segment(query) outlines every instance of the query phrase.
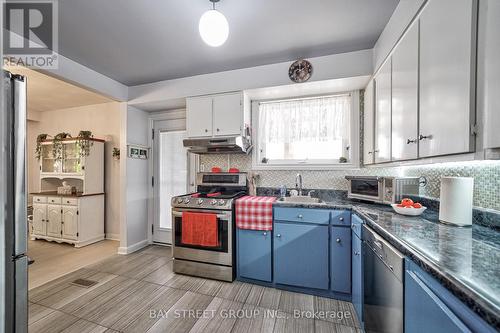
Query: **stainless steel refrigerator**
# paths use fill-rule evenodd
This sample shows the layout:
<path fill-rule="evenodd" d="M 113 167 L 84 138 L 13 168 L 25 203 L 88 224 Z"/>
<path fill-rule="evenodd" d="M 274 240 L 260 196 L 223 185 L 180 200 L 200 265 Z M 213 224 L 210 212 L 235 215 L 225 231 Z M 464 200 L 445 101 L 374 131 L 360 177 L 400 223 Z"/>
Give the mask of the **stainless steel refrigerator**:
<path fill-rule="evenodd" d="M 27 313 L 28 309 L 27 298 L 28 281 L 27 276 L 28 267 L 27 248 L 27 211 L 26 178 L 26 83 L 24 77 L 3 70 L 2 95 L 2 105 L 0 117 L 0 142 L 1 146 L 0 159 L 0 206 L 1 227 L 0 234 L 2 247 L 0 263 L 2 298 L 0 306 L 1 311 L 0 316 L 3 322 L 0 331 L 11 332 L 27 332 Z"/>

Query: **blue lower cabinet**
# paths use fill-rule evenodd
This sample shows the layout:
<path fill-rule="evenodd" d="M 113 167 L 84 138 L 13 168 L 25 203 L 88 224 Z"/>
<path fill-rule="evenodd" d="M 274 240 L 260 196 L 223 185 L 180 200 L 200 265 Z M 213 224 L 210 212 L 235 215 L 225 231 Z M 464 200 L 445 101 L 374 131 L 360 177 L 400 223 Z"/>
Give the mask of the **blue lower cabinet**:
<path fill-rule="evenodd" d="M 331 249 L 330 256 L 331 286 L 331 290 L 337 292 L 349 294 L 351 293 L 351 229 L 348 227 L 335 227 L 331 227 Z"/>
<path fill-rule="evenodd" d="M 329 286 L 328 255 L 329 244 L 328 235 L 328 226 L 324 225 L 281 223 L 275 220 L 273 233 L 274 235 L 274 283 L 300 287 L 328 290 Z"/>
<path fill-rule="evenodd" d="M 442 333 L 471 332 L 496 332 L 493 328 L 487 324 L 475 313 L 452 294 L 438 282 L 409 259 L 406 260 L 405 281 L 405 333 L 422 332 L 434 332 L 438 331 Z"/>
<path fill-rule="evenodd" d="M 268 282 L 272 282 L 272 263 L 271 259 L 272 255 L 272 245 L 271 247 L 272 233 L 269 231 L 262 231 L 238 229 L 237 232 L 237 273 L 239 277 L 264 281 Z"/>
<path fill-rule="evenodd" d="M 353 230 L 351 234 L 352 242 L 352 252 L 351 256 L 352 274 L 352 302 L 354 306 L 359 322 L 363 322 L 363 281 L 362 242 L 354 230 Z"/>

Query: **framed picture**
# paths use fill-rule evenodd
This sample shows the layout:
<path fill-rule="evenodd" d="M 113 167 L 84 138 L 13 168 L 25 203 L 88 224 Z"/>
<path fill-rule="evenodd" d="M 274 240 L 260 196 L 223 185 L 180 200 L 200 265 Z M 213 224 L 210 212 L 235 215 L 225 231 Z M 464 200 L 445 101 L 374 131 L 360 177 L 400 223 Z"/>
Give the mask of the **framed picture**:
<path fill-rule="evenodd" d="M 149 148 L 147 147 L 142 146 L 138 145 L 129 145 L 128 148 L 128 156 L 129 158 L 142 159 L 146 160 L 148 157 Z"/>

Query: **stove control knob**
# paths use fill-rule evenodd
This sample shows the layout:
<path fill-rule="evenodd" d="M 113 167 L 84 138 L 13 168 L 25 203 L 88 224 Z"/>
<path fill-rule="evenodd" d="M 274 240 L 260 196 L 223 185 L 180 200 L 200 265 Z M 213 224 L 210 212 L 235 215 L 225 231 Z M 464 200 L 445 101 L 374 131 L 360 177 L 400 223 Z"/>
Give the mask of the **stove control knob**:
<path fill-rule="evenodd" d="M 183 199 L 182 198 L 179 198 L 177 199 L 177 203 L 180 203 L 178 204 L 183 203 Z"/>
<path fill-rule="evenodd" d="M 214 198 L 211 202 L 212 205 L 216 205 L 217 204 L 217 200 L 215 199 Z"/>
<path fill-rule="evenodd" d="M 221 200 L 223 199 L 219 200 L 218 205 L 221 206 L 222 206 L 226 203 L 225 200 Z"/>
<path fill-rule="evenodd" d="M 203 203 L 203 199 L 198 199 L 198 202 L 197 200 L 198 205 L 201 205 Z"/>

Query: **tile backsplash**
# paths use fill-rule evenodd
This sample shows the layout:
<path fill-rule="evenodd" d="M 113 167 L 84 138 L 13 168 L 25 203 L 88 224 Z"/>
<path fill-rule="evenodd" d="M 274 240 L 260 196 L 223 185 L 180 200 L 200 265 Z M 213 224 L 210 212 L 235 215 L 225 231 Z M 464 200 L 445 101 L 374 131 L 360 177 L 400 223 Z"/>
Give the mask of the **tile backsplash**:
<path fill-rule="evenodd" d="M 259 176 L 257 187 L 277 187 L 284 185 L 290 188 L 295 186 L 295 175 L 300 172 L 303 177 L 303 184 L 304 188 L 347 190 L 346 175 L 368 175 L 391 176 L 425 176 L 428 182 L 426 186 L 421 188 L 420 195 L 432 198 L 439 198 L 441 176 L 461 176 L 474 178 L 474 206 L 500 211 L 500 161 L 473 161 L 471 162 L 455 162 L 413 166 L 406 166 L 366 168 L 347 170 L 259 170 L 255 171 Z M 218 166 L 225 170 L 230 166 L 238 168 L 242 171 L 252 171 L 252 157 L 245 155 L 217 155 L 200 155 L 200 165 L 205 171 L 209 171 L 213 166 Z"/>

